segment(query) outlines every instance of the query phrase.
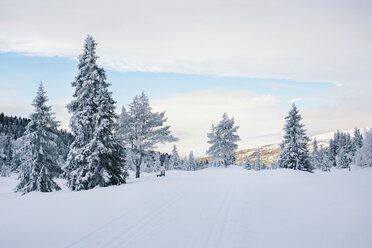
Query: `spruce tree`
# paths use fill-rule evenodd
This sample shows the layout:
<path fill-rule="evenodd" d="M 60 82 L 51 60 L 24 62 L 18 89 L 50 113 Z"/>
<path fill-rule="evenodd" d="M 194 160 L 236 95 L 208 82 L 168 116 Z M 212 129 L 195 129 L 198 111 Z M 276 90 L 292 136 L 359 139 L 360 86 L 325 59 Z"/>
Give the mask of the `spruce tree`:
<path fill-rule="evenodd" d="M 191 151 L 189 155 L 189 158 L 188 163 L 189 169 L 195 171 L 197 166 L 196 161 L 194 157 L 194 155 L 192 151 Z"/>
<path fill-rule="evenodd" d="M 249 156 L 247 156 L 245 161 L 244 164 L 244 168 L 250 170 L 252 169 L 252 166 Z"/>
<path fill-rule="evenodd" d="M 178 153 L 177 148 L 175 145 L 173 146 L 172 155 L 169 160 L 169 165 L 168 170 L 178 169 L 182 169 L 181 166 L 182 168 L 181 164 L 181 160 Z"/>
<path fill-rule="evenodd" d="M 3 147 L 2 154 L 0 154 L 2 156 L 1 161 L 0 175 L 4 177 L 6 177 L 10 176 L 10 173 L 13 159 L 12 142 L 10 135 L 7 135 L 4 142 Z"/>
<path fill-rule="evenodd" d="M 363 143 L 363 137 L 360 131 L 360 129 L 356 128 L 355 128 L 354 132 L 354 136 L 352 141 L 353 145 L 353 155 L 355 155 L 356 151 L 360 149 L 362 147 Z"/>
<path fill-rule="evenodd" d="M 318 143 L 316 139 L 317 138 L 314 138 L 313 145 L 313 151 L 311 155 L 311 157 L 312 167 L 317 169 L 321 168 L 321 160 L 322 160 L 320 152 L 318 148 Z"/>
<path fill-rule="evenodd" d="M 260 170 L 262 169 L 261 154 L 260 148 L 258 146 L 256 153 L 255 169 L 256 170 Z"/>
<path fill-rule="evenodd" d="M 110 84 L 106 82 L 106 75 L 104 70 L 97 65 L 96 43 L 92 37 L 88 36 L 85 41 L 83 54 L 79 56 L 78 74 L 72 85 L 75 89 L 72 102 L 67 106 L 69 111 L 72 115 L 70 122 L 71 129 L 75 137 L 73 142 L 70 147 L 70 151 L 68 155 L 67 164 L 68 185 L 73 190 L 84 190 L 93 188 L 97 186 L 103 187 L 125 183 L 125 174 L 123 170 L 123 149 L 113 132 L 115 127 L 114 119 L 116 119 L 115 108 L 115 102 L 112 97 L 112 93 L 107 90 Z"/>
<path fill-rule="evenodd" d="M 304 126 L 301 122 L 302 118 L 294 103 L 287 117 L 285 117 L 286 123 L 284 129 L 285 132 L 284 139 L 281 145 L 282 151 L 279 158 L 279 166 L 282 168 L 286 168 L 298 170 L 308 171 L 312 171 L 309 153 L 307 146 L 309 139 L 306 135 L 305 131 Z"/>
<path fill-rule="evenodd" d="M 372 167 L 372 129 L 371 129 L 365 133 L 365 137 L 363 140 L 363 144 L 361 148 L 358 151 L 357 150 L 355 162 L 356 160 L 356 165 L 363 167 Z"/>
<path fill-rule="evenodd" d="M 226 113 L 224 113 L 223 118 L 217 126 L 212 125 L 212 129 L 211 133 L 208 133 L 207 136 L 209 138 L 208 143 L 212 145 L 210 147 L 207 151 L 207 154 L 211 156 L 212 163 L 216 163 L 220 159 L 226 167 L 227 166 L 233 164 L 235 161 L 235 152 L 238 147 L 237 142 L 240 141 L 240 137 L 236 133 L 239 127 L 234 125 L 234 117 L 230 119 Z"/>
<path fill-rule="evenodd" d="M 329 156 L 326 151 L 322 146 L 319 153 L 320 155 L 320 162 L 319 160 L 320 165 L 319 167 L 323 170 L 321 171 L 325 171 L 327 172 L 331 170 L 332 165 L 329 159 Z"/>
<path fill-rule="evenodd" d="M 58 137 L 57 134 L 57 128 L 58 124 L 54 119 L 54 113 L 51 112 L 51 107 L 46 105 L 48 98 L 41 82 L 38 88 L 37 95 L 33 102 L 34 110 L 35 111 L 31 116 L 31 121 L 27 124 L 25 135 L 21 138 L 22 146 L 18 151 L 20 158 L 19 182 L 16 187 L 16 191 L 26 193 L 33 191 L 50 192 L 56 190 L 60 190 L 60 188 L 53 180 L 61 171 L 57 163 L 59 156 L 57 153 L 57 147 L 56 142 Z"/>
<path fill-rule="evenodd" d="M 170 126 L 163 126 L 167 120 L 165 117 L 165 112 L 157 113 L 152 112 L 149 100 L 146 94 L 143 91 L 142 94 L 135 97 L 129 107 L 128 112 L 123 106 L 118 126 L 117 132 L 122 142 L 126 148 L 131 148 L 135 154 L 135 158 L 133 161 L 136 167 L 136 178 L 140 178 L 141 165 L 145 156 L 147 151 L 155 148 L 158 143 L 162 143 L 178 141 L 179 140 L 171 135 Z"/>
<path fill-rule="evenodd" d="M 161 157 L 159 152 L 156 152 L 154 160 L 153 171 L 154 173 L 155 171 L 155 173 L 160 171 L 161 169 L 161 165 L 162 167 L 160 157 Z"/>

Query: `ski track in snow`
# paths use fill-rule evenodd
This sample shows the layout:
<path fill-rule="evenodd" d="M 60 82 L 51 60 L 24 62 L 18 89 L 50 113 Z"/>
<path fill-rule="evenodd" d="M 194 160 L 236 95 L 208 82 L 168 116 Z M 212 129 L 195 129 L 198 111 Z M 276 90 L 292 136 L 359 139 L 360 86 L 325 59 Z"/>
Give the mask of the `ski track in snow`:
<path fill-rule="evenodd" d="M 126 229 L 122 229 L 122 233 L 111 239 L 109 243 L 104 244 L 102 247 L 108 247 L 106 248 L 115 247 L 125 247 L 129 242 L 137 237 L 142 228 L 146 227 L 150 223 L 155 221 L 160 218 L 167 213 L 167 209 L 168 209 L 173 205 L 185 196 L 177 194 L 166 202 L 161 204 L 157 207 L 155 211 L 151 211 L 152 209 L 146 213 L 135 221 L 136 224 L 130 226 Z"/>
<path fill-rule="evenodd" d="M 33 193 L 23 196 L 10 192 L 14 185 L 14 179 L 0 179 L 0 212 L 7 214 L 0 215 L 0 247 L 9 248 L 33 247 L 38 248 L 213 248 L 239 248 L 262 247 L 311 248 L 348 247 L 368 248 L 372 247 L 372 239 L 369 229 L 372 224 L 370 212 L 372 208 L 372 169 L 357 171 L 335 170 L 329 173 L 317 172 L 313 174 L 288 170 L 266 171 L 248 171 L 238 167 L 210 168 L 205 170 L 192 172 L 170 171 L 165 178 L 157 178 L 151 174 L 146 174 L 140 179 L 131 179 L 127 185 L 96 189 L 80 192 L 70 192 L 66 190 L 53 193 Z"/>
<path fill-rule="evenodd" d="M 156 202 L 158 195 L 157 195 L 150 200 L 142 202 L 136 205 L 129 210 L 127 210 L 119 216 L 116 217 L 104 224 L 100 227 L 90 232 L 66 247 L 64 248 L 70 248 L 77 247 L 81 246 L 84 241 L 90 238 L 94 238 L 99 234 L 97 233 L 110 234 L 107 229 L 112 229 L 114 224 L 116 226 L 118 222 L 119 222 L 124 219 L 125 222 L 125 217 L 128 216 L 134 212 L 139 211 L 140 208 L 146 206 L 151 203 Z M 101 246 L 104 247 L 109 247 L 107 246 Z"/>
<path fill-rule="evenodd" d="M 221 241 L 223 237 L 224 232 L 223 232 L 226 226 L 229 214 L 231 214 L 230 210 L 232 203 L 234 199 L 233 198 L 232 186 L 230 185 L 229 184 L 229 189 L 224 192 L 224 196 L 222 200 L 219 204 L 220 207 L 219 207 L 217 212 L 215 216 L 214 215 L 214 220 L 209 229 L 204 242 L 200 247 L 212 247 L 217 248 L 221 246 Z M 233 181 L 232 184 L 236 184 Z"/>

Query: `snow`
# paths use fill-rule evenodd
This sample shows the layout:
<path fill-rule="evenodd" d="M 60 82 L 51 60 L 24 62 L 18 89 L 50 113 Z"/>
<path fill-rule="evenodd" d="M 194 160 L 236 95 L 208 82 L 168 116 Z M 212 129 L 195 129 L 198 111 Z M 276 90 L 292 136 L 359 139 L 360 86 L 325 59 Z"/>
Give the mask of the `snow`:
<path fill-rule="evenodd" d="M 1 247 L 13 248 L 34 247 L 42 248 L 77 247 L 116 247 L 188 248 L 247 247 L 359 247 L 372 247 L 372 237 L 370 228 L 372 224 L 372 169 L 346 170 L 336 170 L 326 173 L 318 171 L 311 173 L 283 169 L 258 171 L 248 170 L 238 167 L 233 166 L 226 168 L 210 168 L 198 171 L 167 171 L 166 177 L 157 178 L 154 174 L 144 173 L 142 178 L 134 179 L 132 174 L 126 185 L 97 188 L 88 191 L 72 192 L 63 187 L 64 180 L 55 180 L 62 187 L 61 191 L 49 193 L 33 192 L 23 196 L 19 193 L 13 193 L 12 189 L 17 185 L 16 177 L 0 178 L 0 233 Z"/>

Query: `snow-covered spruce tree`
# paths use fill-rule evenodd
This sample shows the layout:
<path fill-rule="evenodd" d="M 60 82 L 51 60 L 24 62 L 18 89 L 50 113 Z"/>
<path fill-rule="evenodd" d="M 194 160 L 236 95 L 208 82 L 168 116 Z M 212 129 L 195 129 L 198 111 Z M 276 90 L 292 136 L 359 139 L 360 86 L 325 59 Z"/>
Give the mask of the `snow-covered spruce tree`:
<path fill-rule="evenodd" d="M 329 159 L 329 156 L 326 151 L 322 146 L 319 153 L 320 157 L 319 163 L 320 163 L 319 169 L 320 168 L 323 170 L 321 171 L 325 171 L 327 172 L 331 170 L 332 165 Z"/>
<path fill-rule="evenodd" d="M 320 169 L 322 167 L 321 163 L 322 159 L 322 155 L 321 155 L 319 150 L 318 147 L 318 143 L 316 139 L 317 138 L 314 138 L 313 145 L 313 151 L 311 155 L 311 159 L 312 167 L 315 169 Z"/>
<path fill-rule="evenodd" d="M 365 137 L 363 140 L 363 144 L 361 148 L 357 151 L 356 156 L 356 160 L 355 158 L 356 165 L 363 167 L 372 167 L 372 129 L 371 129 L 365 133 Z"/>
<path fill-rule="evenodd" d="M 38 88 L 37 95 L 33 102 L 34 110 L 30 117 L 31 120 L 26 127 L 25 135 L 21 137 L 22 147 L 17 151 L 20 157 L 19 182 L 15 190 L 19 192 L 27 193 L 33 191 L 49 192 L 61 189 L 52 179 L 62 172 L 57 162 L 59 158 L 56 142 L 58 138 L 57 133 L 57 128 L 58 124 L 54 118 L 54 113 L 51 112 L 51 107 L 46 105 L 48 99 L 42 83 L 40 83 Z"/>
<path fill-rule="evenodd" d="M 70 122 L 71 129 L 75 137 L 73 143 L 71 144 L 66 166 L 67 172 L 68 186 L 74 191 L 91 189 L 97 186 L 103 187 L 113 185 L 119 185 L 125 182 L 125 174 L 123 171 L 123 149 L 113 132 L 115 127 L 114 119 L 116 119 L 115 108 L 115 102 L 112 97 L 112 93 L 107 90 L 110 84 L 106 82 L 106 78 L 105 71 L 97 65 L 96 46 L 97 44 L 91 36 L 88 36 L 85 41 L 83 54 L 79 56 L 78 74 L 72 85 L 75 89 L 72 102 L 67 106 L 69 111 L 72 115 Z"/>
<path fill-rule="evenodd" d="M 13 158 L 12 145 L 11 136 L 7 134 L 3 144 L 3 148 L 0 154 L 0 176 L 6 177 L 10 176 L 10 174 L 12 163 Z"/>
<path fill-rule="evenodd" d="M 244 164 L 244 168 L 250 170 L 252 169 L 252 166 L 249 156 L 247 156 L 245 161 Z"/>
<path fill-rule="evenodd" d="M 262 167 L 261 156 L 261 152 L 259 147 L 258 146 L 256 153 L 256 159 L 254 169 L 257 170 L 261 170 L 263 166 Z"/>
<path fill-rule="evenodd" d="M 6 161 L 6 155 L 4 153 L 0 153 L 0 176 L 3 177 L 8 177 L 10 174 L 10 170 L 8 166 L 7 168 Z"/>
<path fill-rule="evenodd" d="M 217 126 L 212 125 L 212 129 L 211 133 L 208 133 L 207 136 L 209 138 L 208 143 L 212 145 L 209 148 L 206 153 L 212 157 L 214 163 L 216 159 L 220 158 L 224 165 L 227 166 L 233 164 L 235 161 L 235 152 L 238 147 L 236 143 L 240 140 L 239 136 L 235 134 L 237 132 L 238 126 L 234 126 L 234 118 L 229 119 L 227 113 L 223 113 L 223 118 Z"/>
<path fill-rule="evenodd" d="M 282 149 L 279 158 L 279 166 L 282 168 L 286 168 L 298 170 L 308 171 L 312 171 L 309 153 L 307 146 L 309 139 L 306 135 L 304 125 L 300 122 L 302 118 L 294 103 L 287 117 L 285 117 L 286 123 L 284 129 L 285 132 L 284 139 L 281 145 Z"/>
<path fill-rule="evenodd" d="M 153 171 L 154 172 L 159 172 L 161 169 L 161 165 L 162 167 L 160 158 L 161 157 L 159 152 L 156 152 L 154 160 Z"/>
<path fill-rule="evenodd" d="M 169 160 L 169 165 L 168 170 L 179 169 L 184 169 L 180 167 L 182 167 L 182 165 L 181 160 L 178 153 L 177 148 L 175 145 L 173 146 L 172 155 Z"/>
<path fill-rule="evenodd" d="M 135 170 L 135 167 L 133 163 L 134 158 L 133 157 L 133 153 L 131 149 L 125 149 L 125 168 L 127 171 L 130 170 Z"/>
<path fill-rule="evenodd" d="M 133 161 L 136 167 L 136 177 L 139 178 L 141 165 L 146 151 L 154 149 L 158 143 L 162 143 L 178 141 L 178 139 L 172 136 L 170 130 L 170 126 L 164 126 L 164 124 L 168 119 L 164 117 L 166 112 L 156 113 L 158 112 L 153 113 L 147 96 L 143 92 L 141 95 L 137 95 L 129 106 L 128 112 L 123 106 L 121 115 L 119 120 L 117 132 L 125 147 L 130 148 L 136 155 L 134 161 Z"/>
<path fill-rule="evenodd" d="M 189 154 L 188 165 L 189 170 L 191 170 L 195 171 L 197 168 L 196 169 L 197 165 L 194 155 L 192 150 Z"/>
<path fill-rule="evenodd" d="M 354 132 L 354 136 L 352 141 L 353 145 L 354 154 L 355 156 L 356 151 L 360 149 L 362 147 L 363 143 L 363 137 L 360 131 L 360 129 L 356 128 L 355 128 Z"/>

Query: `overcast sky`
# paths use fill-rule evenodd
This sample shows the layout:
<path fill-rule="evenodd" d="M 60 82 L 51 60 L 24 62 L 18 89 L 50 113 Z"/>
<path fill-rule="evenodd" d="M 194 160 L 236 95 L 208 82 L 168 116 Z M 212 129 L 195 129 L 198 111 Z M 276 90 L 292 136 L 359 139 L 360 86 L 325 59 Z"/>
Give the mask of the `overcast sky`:
<path fill-rule="evenodd" d="M 340 129 L 371 126 L 372 62 L 372 1 L 275 1 L 197 0 L 179 1 L 175 0 L 157 1 L 142 0 L 124 1 L 14 1 L 0 0 L 0 111 L 12 115 L 29 115 L 32 109 L 30 105 L 39 80 L 44 81 L 52 104 L 64 127 L 68 126 L 68 115 L 64 106 L 71 98 L 72 89 L 70 84 L 76 74 L 76 57 L 81 52 L 84 39 L 90 33 L 98 43 L 97 52 L 100 57 L 99 62 L 107 71 L 118 106 L 128 104 L 134 95 L 144 90 L 149 96 L 155 111 L 166 111 L 173 132 L 181 139 L 177 144 L 182 154 L 193 150 L 198 156 L 203 155 L 207 148 L 206 135 L 212 123 L 216 123 L 225 111 L 236 119 L 242 139 L 239 145 L 240 149 L 271 143 L 280 142 L 284 117 L 294 100 L 299 106 L 310 135 Z M 170 146 L 161 146 L 161 150 L 168 151 Z"/>

